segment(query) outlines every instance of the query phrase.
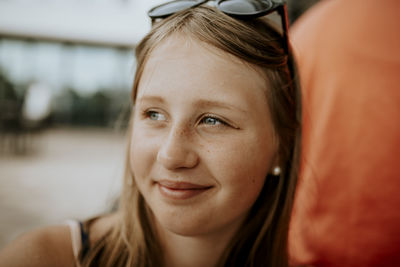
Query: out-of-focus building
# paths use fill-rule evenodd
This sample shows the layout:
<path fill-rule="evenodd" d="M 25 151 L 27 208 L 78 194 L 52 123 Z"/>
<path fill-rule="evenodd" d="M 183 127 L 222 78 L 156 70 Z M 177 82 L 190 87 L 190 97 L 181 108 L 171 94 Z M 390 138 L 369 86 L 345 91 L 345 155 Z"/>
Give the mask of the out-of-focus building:
<path fill-rule="evenodd" d="M 28 89 L 34 84 L 40 84 L 48 89 L 51 103 L 49 113 L 50 121 L 59 124 L 70 124 L 104 126 L 109 126 L 124 107 L 129 106 L 129 94 L 135 70 L 133 51 L 136 44 L 150 28 L 150 21 L 145 13 L 150 7 L 163 1 L 125 0 L 72 1 L 64 0 L 53 1 L 45 0 L 28 1 L 24 0 L 15 0 L 11 1 L 0 1 L 0 72 L 11 85 L 7 90 L 12 91 L 15 99 L 20 105 L 8 106 L 17 110 L 7 112 L 21 113 L 15 119 L 31 118 L 39 107 L 34 112 L 32 101 L 33 94 Z M 0 85 L 1 92 L 7 89 Z M 2 97 L 6 97 L 6 93 L 0 93 Z M 29 101 L 24 99 L 29 96 Z M 24 105 L 24 111 L 20 110 Z"/>

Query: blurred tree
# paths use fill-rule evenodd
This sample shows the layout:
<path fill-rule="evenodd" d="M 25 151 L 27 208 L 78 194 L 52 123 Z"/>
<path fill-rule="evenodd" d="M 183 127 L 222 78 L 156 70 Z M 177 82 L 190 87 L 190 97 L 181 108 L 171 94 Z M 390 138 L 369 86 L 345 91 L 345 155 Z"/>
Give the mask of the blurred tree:
<path fill-rule="evenodd" d="M 100 91 L 95 93 L 92 97 L 88 99 L 88 103 L 87 108 L 88 119 L 91 123 L 92 124 L 96 126 L 107 126 L 109 122 L 109 120 L 108 113 L 109 115 L 110 98 L 103 92 Z"/>
<path fill-rule="evenodd" d="M 0 129 L 2 132 L 15 131 L 20 128 L 20 119 L 21 115 L 22 99 L 18 95 L 13 85 L 1 70 L 0 72 Z"/>
<path fill-rule="evenodd" d="M 17 94 L 14 86 L 9 80 L 4 73 L 0 72 L 0 153 L 5 153 L 3 152 L 17 154 L 25 153 L 27 148 L 25 139 L 23 126 L 21 118 L 22 105 L 23 99 Z"/>

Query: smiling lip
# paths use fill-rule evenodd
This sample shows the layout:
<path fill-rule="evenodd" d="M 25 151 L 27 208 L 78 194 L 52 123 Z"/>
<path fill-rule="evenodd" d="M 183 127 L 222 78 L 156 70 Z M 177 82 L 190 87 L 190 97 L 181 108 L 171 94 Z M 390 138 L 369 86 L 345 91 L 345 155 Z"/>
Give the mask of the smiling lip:
<path fill-rule="evenodd" d="M 181 200 L 191 198 L 200 194 L 206 191 L 211 188 L 212 188 L 212 186 L 206 185 L 202 185 L 185 182 L 179 182 L 167 180 L 161 180 L 157 182 L 160 193 L 164 196 L 168 198 L 177 199 Z"/>

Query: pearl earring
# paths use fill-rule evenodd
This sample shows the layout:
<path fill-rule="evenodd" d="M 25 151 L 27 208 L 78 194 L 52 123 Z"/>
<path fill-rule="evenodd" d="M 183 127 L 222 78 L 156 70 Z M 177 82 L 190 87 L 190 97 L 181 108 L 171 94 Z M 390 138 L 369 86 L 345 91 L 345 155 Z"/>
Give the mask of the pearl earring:
<path fill-rule="evenodd" d="M 281 168 L 279 166 L 275 166 L 277 167 L 274 167 L 272 172 L 274 176 L 279 176 L 281 172 Z"/>

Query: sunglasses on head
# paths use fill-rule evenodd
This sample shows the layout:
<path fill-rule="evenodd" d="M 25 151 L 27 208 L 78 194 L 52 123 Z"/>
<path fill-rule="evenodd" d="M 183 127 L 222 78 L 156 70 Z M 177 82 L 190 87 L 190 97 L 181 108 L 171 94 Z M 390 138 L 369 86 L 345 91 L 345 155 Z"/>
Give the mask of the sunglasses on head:
<path fill-rule="evenodd" d="M 177 12 L 196 7 L 210 1 L 216 1 L 215 5 L 217 9 L 226 14 L 237 19 L 251 19 L 267 15 L 275 11 L 277 11 L 281 18 L 281 24 L 283 29 L 284 47 L 284 51 L 288 54 L 289 45 L 288 44 L 288 21 L 286 3 L 282 1 L 276 0 L 216 0 L 177 0 L 169 2 L 156 6 L 149 10 L 148 14 L 151 19 L 153 24 L 158 19 L 165 18 Z"/>

